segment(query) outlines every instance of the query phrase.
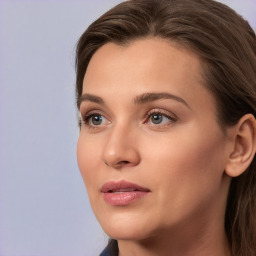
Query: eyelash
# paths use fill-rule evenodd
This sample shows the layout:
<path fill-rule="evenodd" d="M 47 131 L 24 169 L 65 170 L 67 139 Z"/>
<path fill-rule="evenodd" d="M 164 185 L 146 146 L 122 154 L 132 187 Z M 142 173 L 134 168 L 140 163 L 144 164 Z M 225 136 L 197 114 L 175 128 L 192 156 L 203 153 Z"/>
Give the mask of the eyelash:
<path fill-rule="evenodd" d="M 83 116 L 85 117 L 80 118 L 79 123 L 80 127 L 81 127 L 83 123 L 88 129 L 95 129 L 100 128 L 96 125 L 91 125 L 90 123 L 90 119 L 94 116 L 103 116 L 105 118 L 103 114 L 102 114 L 98 111 L 92 111 L 94 112 L 90 112 L 85 115 Z"/>
<path fill-rule="evenodd" d="M 154 116 L 152 115 L 159 115 L 164 117 L 168 119 L 169 120 L 168 124 L 152 124 L 150 125 L 160 127 L 164 126 L 168 126 L 171 123 L 173 123 L 177 121 L 178 120 L 177 116 L 173 113 L 169 112 L 171 111 L 167 111 L 160 109 L 154 109 L 150 111 L 146 114 L 147 117 L 145 122 L 143 123 L 145 123 L 149 122 L 150 118 Z"/>
<path fill-rule="evenodd" d="M 171 125 L 169 124 L 177 121 L 178 120 L 177 116 L 169 111 L 167 111 L 160 109 L 153 109 L 146 114 L 146 118 L 144 119 L 143 124 L 147 124 L 153 126 L 159 127 Z M 83 123 L 88 129 L 96 129 L 100 127 L 102 127 L 102 125 L 94 125 L 90 124 L 90 121 L 93 116 L 101 116 L 106 119 L 108 120 L 105 116 L 98 111 L 94 111 L 96 112 L 90 112 L 83 116 L 85 117 L 79 119 L 79 126 L 81 127 Z M 164 117 L 168 119 L 169 120 L 168 124 L 148 124 L 148 123 L 153 115 L 159 115 Z"/>

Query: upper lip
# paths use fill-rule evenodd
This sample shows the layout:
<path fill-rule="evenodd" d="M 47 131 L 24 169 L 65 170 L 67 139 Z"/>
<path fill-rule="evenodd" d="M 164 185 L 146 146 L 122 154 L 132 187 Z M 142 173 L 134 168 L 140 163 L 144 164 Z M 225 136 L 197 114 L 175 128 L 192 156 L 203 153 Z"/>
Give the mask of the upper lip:
<path fill-rule="evenodd" d="M 150 190 L 148 189 L 133 183 L 123 180 L 119 181 L 114 181 L 106 182 L 101 188 L 101 192 L 105 193 L 108 192 L 119 192 L 132 191 L 136 191 L 149 192 Z"/>

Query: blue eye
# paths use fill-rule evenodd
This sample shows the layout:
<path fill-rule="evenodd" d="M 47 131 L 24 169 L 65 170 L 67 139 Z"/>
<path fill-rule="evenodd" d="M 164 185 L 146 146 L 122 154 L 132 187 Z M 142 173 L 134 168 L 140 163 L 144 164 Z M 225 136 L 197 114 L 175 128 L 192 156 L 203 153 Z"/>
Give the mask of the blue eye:
<path fill-rule="evenodd" d="M 100 125 L 102 122 L 103 121 L 103 117 L 101 115 L 97 115 L 95 114 L 96 115 L 92 115 L 90 118 L 92 124 L 95 125 Z"/>
<path fill-rule="evenodd" d="M 164 116 L 161 114 L 152 114 L 150 117 L 151 122 L 155 124 L 159 124 L 162 123 L 163 119 L 164 121 Z"/>
<path fill-rule="evenodd" d="M 153 125 L 167 125 L 176 121 L 177 121 L 177 117 L 172 114 L 172 117 L 170 113 L 167 114 L 159 112 L 152 112 L 148 114 L 147 123 Z"/>
<path fill-rule="evenodd" d="M 85 124 L 90 127 L 90 126 L 94 127 L 92 126 L 98 126 L 106 124 L 107 120 L 105 117 L 99 114 L 95 113 L 96 114 L 89 114 L 85 116 L 84 121 Z"/>

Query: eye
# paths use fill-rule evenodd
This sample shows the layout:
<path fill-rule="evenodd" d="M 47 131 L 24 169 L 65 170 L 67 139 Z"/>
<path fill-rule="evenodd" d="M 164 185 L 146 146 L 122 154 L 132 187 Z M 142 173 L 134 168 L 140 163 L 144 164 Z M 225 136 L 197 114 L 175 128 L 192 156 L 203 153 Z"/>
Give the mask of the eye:
<path fill-rule="evenodd" d="M 162 114 L 152 114 L 150 117 L 150 121 L 154 124 L 159 124 L 163 122 L 163 121 L 167 121 L 165 120 L 166 118 L 168 122 L 170 120 L 165 116 Z"/>
<path fill-rule="evenodd" d="M 102 115 L 98 113 L 94 113 L 90 114 L 90 113 L 86 115 L 83 122 L 84 122 L 84 124 L 90 127 L 93 127 L 100 126 L 104 125 L 108 123 L 108 120 Z"/>
<path fill-rule="evenodd" d="M 89 120 L 90 120 L 91 124 L 95 125 L 98 126 L 96 125 L 101 125 L 104 119 L 104 117 L 100 115 L 95 114 L 91 116 Z"/>
<path fill-rule="evenodd" d="M 146 122 L 147 123 L 150 125 L 167 125 L 172 123 L 176 121 L 177 121 L 177 116 L 171 113 L 168 112 L 170 111 L 160 110 L 162 111 L 157 111 L 153 110 L 155 111 L 151 111 L 146 115 L 148 116 Z"/>

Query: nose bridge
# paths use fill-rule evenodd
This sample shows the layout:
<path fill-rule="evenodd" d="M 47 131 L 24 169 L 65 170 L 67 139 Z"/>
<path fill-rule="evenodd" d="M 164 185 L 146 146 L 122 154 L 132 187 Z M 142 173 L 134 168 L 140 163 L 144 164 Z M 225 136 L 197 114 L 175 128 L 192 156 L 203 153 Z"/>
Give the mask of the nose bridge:
<path fill-rule="evenodd" d="M 124 166 L 133 166 L 138 164 L 140 160 L 139 159 L 139 152 L 135 142 L 134 132 L 131 126 L 123 124 L 116 124 L 109 130 L 103 152 L 103 161 L 109 166 L 115 168 L 119 168 Z"/>

